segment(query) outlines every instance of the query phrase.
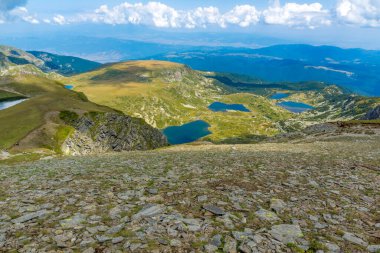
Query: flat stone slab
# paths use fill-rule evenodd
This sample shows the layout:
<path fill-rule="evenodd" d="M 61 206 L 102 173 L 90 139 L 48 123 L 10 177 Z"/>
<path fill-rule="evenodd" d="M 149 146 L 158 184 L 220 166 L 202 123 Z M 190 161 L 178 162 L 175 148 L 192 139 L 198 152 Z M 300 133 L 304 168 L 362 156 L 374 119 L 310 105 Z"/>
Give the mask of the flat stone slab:
<path fill-rule="evenodd" d="M 146 217 L 152 217 L 162 213 L 164 209 L 163 206 L 159 205 L 156 205 L 149 207 L 142 210 L 133 216 L 133 219 L 141 218 Z"/>
<path fill-rule="evenodd" d="M 280 220 L 278 216 L 274 212 L 263 209 L 261 209 L 256 212 L 255 211 L 256 217 L 257 215 L 259 219 L 272 222 L 272 221 L 276 221 Z"/>
<path fill-rule="evenodd" d="M 12 222 L 17 224 L 18 223 L 22 223 L 38 218 L 40 218 L 48 213 L 48 211 L 46 210 L 39 210 L 41 211 L 32 212 L 12 220 Z"/>
<path fill-rule="evenodd" d="M 271 228 L 270 233 L 271 234 L 273 238 L 285 244 L 291 243 L 295 243 L 297 238 L 299 238 L 303 237 L 303 234 L 301 229 L 300 226 L 296 225 L 286 224 L 280 224 L 282 225 L 278 225 L 272 226 L 272 230 Z"/>
<path fill-rule="evenodd" d="M 216 206 L 212 205 L 203 205 L 203 209 L 204 209 L 216 215 L 220 215 L 221 216 L 226 214 L 226 212 L 220 208 Z"/>
<path fill-rule="evenodd" d="M 343 239 L 351 243 L 365 247 L 369 246 L 367 245 L 369 244 L 357 236 L 351 233 L 347 232 L 345 232 L 343 236 Z"/>
<path fill-rule="evenodd" d="M 61 221 L 60 223 L 63 228 L 73 228 L 80 225 L 84 222 L 85 222 L 85 216 L 81 214 L 77 214 L 74 216 Z"/>

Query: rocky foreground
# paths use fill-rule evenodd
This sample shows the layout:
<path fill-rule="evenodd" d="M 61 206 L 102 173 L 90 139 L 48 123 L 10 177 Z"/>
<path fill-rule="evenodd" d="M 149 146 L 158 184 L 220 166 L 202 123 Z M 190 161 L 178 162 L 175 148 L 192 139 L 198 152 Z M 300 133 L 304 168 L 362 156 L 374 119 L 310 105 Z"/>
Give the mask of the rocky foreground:
<path fill-rule="evenodd" d="M 375 136 L 336 137 L 321 142 L 222 146 L 205 145 L 195 146 L 181 146 L 146 152 L 135 152 L 95 156 L 58 158 L 20 164 L 8 164 L 3 161 L 0 166 L 0 251 L 9 252 L 229 252 L 365 252 L 380 252 L 380 201 L 379 196 L 380 168 L 380 138 Z"/>

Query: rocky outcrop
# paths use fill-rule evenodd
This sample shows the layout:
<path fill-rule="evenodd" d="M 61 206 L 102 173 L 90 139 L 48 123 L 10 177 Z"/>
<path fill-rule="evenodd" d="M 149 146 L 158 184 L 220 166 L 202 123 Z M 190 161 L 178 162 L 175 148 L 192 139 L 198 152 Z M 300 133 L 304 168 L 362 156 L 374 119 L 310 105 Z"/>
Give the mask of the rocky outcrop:
<path fill-rule="evenodd" d="M 69 155 L 81 155 L 114 151 L 150 150 L 168 145 L 167 139 L 159 130 L 152 127 L 140 119 L 134 118 L 118 113 L 88 113 L 69 123 L 74 129 L 73 131 L 64 142 L 62 146 L 63 153 Z"/>
<path fill-rule="evenodd" d="M 371 110 L 365 115 L 363 119 L 366 120 L 371 120 L 380 119 L 380 105 L 375 108 Z"/>

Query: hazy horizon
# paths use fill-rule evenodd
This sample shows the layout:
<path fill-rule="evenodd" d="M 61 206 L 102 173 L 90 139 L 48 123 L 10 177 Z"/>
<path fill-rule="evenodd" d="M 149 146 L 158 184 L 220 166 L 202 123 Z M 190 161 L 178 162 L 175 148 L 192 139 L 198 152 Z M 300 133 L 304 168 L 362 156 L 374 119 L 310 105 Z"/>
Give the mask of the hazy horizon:
<path fill-rule="evenodd" d="M 380 49 L 378 42 L 380 38 L 380 0 L 339 0 L 329 1 L 325 0 L 259 1 L 244 1 L 240 0 L 231 2 L 210 1 L 200 0 L 191 2 L 166 0 L 158 2 L 152 1 L 124 1 L 120 0 L 104 1 L 99 0 L 91 1 L 76 1 L 70 0 L 62 2 L 47 3 L 41 0 L 3 0 L 0 4 L 0 29 L 2 33 L 0 40 L 1 44 L 14 40 L 33 37 L 41 40 L 47 37 L 72 37 L 81 36 L 103 38 L 113 38 L 127 40 L 138 40 L 168 44 L 219 46 L 261 47 L 277 44 L 303 44 L 336 46 L 344 48 Z"/>

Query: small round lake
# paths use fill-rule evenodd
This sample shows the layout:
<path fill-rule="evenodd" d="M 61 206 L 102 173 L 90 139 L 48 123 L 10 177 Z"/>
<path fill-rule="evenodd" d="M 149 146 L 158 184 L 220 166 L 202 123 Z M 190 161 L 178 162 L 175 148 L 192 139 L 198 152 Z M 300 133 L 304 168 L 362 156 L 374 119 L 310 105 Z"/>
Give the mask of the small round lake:
<path fill-rule="evenodd" d="M 286 101 L 278 103 L 277 104 L 277 105 L 282 107 L 285 109 L 294 113 L 302 113 L 306 111 L 313 110 L 314 108 L 313 106 L 303 103 L 296 102 L 290 101 Z"/>
<path fill-rule="evenodd" d="M 290 94 L 286 93 L 277 93 L 273 94 L 270 98 L 271 99 L 277 100 L 286 98 L 290 96 Z"/>
<path fill-rule="evenodd" d="M 24 101 L 28 99 L 17 99 L 19 100 L 7 101 L 0 102 L 0 110 L 3 110 L 11 107 L 23 102 Z"/>
<path fill-rule="evenodd" d="M 65 85 L 64 87 L 67 89 L 71 90 L 75 87 L 72 85 Z"/>
<path fill-rule="evenodd" d="M 212 133 L 209 130 L 210 125 L 206 122 L 201 120 L 197 120 L 180 126 L 174 126 L 168 127 L 163 130 L 163 133 L 167 138 L 170 144 L 180 144 L 189 143 L 197 140 L 210 134 Z"/>
<path fill-rule="evenodd" d="M 243 105 L 241 104 L 227 104 L 220 102 L 213 102 L 208 108 L 213 111 L 216 112 L 220 112 L 235 111 L 250 112 L 250 110 Z"/>

